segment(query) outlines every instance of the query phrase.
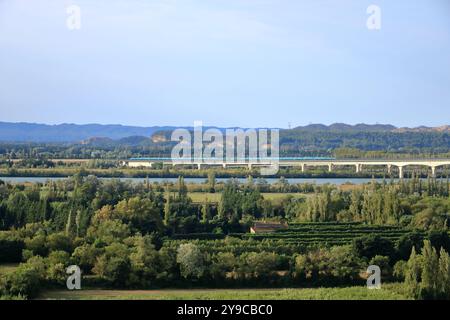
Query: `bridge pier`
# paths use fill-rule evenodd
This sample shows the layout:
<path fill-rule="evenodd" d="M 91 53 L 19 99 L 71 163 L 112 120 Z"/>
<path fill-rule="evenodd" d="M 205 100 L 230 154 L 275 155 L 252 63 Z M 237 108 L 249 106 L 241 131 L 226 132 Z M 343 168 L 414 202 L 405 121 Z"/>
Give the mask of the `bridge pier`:
<path fill-rule="evenodd" d="M 436 177 L 436 166 L 431 166 L 432 172 L 432 177 Z"/>
<path fill-rule="evenodd" d="M 399 179 L 403 179 L 404 178 L 403 171 L 403 166 L 398 166 L 399 172 Z"/>
<path fill-rule="evenodd" d="M 338 170 L 341 167 L 349 167 L 353 166 L 356 170 L 356 174 L 363 171 L 364 166 L 378 166 L 387 167 L 388 174 L 393 175 L 392 167 L 398 168 L 400 179 L 404 178 L 404 168 L 408 166 L 421 166 L 431 172 L 433 176 L 437 176 L 439 167 L 445 167 L 446 172 L 449 168 L 450 164 L 450 159 L 394 159 L 377 159 L 373 160 L 361 159 L 354 159 L 342 160 L 336 159 L 318 160 L 314 159 L 310 160 L 298 159 L 300 160 L 285 159 L 281 159 L 279 163 L 279 167 L 294 167 L 301 168 L 302 172 L 306 172 L 309 167 L 327 167 L 329 172 Z M 185 166 L 196 169 L 202 169 L 206 165 L 214 165 L 221 166 L 225 169 L 232 167 L 247 167 L 251 170 L 259 166 L 265 167 L 269 164 L 264 161 L 253 161 L 250 163 L 246 160 L 236 162 L 232 160 L 228 163 L 209 161 L 204 162 L 200 159 L 182 158 L 178 159 L 158 158 L 133 158 L 128 160 L 121 160 L 121 165 L 135 168 L 144 167 L 154 168 L 157 164 L 161 163 L 164 169 L 170 166 L 174 168 Z"/>

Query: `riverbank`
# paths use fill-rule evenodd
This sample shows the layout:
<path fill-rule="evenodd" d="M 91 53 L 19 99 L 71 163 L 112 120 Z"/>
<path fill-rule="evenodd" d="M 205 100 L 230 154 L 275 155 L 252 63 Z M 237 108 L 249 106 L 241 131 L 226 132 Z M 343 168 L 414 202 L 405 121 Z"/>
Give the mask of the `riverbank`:
<path fill-rule="evenodd" d="M 382 183 L 383 179 L 379 178 L 371 179 L 373 178 L 289 178 L 284 181 L 290 184 L 312 184 L 321 185 L 325 184 L 340 185 L 361 185 L 374 181 Z M 45 183 L 48 181 L 55 181 L 68 179 L 68 176 L 64 177 L 4 177 L 0 176 L 0 181 L 8 183 Z M 102 180 L 108 180 L 117 179 L 121 181 L 126 181 L 132 183 L 143 183 L 147 182 L 152 183 L 166 184 L 169 183 L 176 184 L 178 180 L 178 177 L 168 178 L 128 178 L 126 177 L 112 178 L 98 177 Z M 185 178 L 184 181 L 187 184 L 205 184 L 208 178 Z M 280 182 L 279 178 L 264 178 L 264 182 L 270 185 Z M 217 178 L 216 181 L 217 184 L 225 183 L 231 178 Z M 247 178 L 232 178 L 237 180 L 240 183 L 246 183 L 248 182 Z M 254 183 L 258 183 L 256 179 Z M 397 179 L 393 180 L 397 182 Z"/>
<path fill-rule="evenodd" d="M 331 178 L 362 178 L 369 179 L 373 177 L 378 178 L 391 178 L 386 172 L 378 171 L 355 172 L 351 171 L 330 172 L 318 169 L 305 172 L 295 169 L 280 169 L 276 175 L 266 176 L 261 176 L 259 169 L 247 170 L 233 168 L 229 169 L 204 169 L 200 170 L 192 169 L 178 169 L 174 168 L 154 169 L 111 168 L 107 169 L 76 167 L 62 167 L 60 168 L 0 168 L 0 179 L 3 177 L 58 177 L 63 178 L 77 174 L 85 176 L 92 175 L 102 178 L 174 178 L 181 176 L 188 178 L 207 178 L 210 173 L 214 172 L 216 178 L 245 178 L 251 175 L 255 178 L 261 177 L 264 178 L 277 178 L 281 177 L 290 178 L 318 179 Z M 398 177 L 395 174 L 394 178 Z"/>

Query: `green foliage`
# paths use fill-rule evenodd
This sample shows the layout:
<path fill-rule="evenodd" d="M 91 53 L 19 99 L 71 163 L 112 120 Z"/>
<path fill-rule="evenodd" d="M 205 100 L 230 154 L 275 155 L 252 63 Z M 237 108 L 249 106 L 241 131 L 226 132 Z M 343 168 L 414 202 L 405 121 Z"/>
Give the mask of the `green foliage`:
<path fill-rule="evenodd" d="M 386 256 L 376 255 L 369 261 L 369 265 L 375 265 L 379 267 L 380 266 L 382 279 L 385 281 L 392 279 L 393 273 L 393 271 L 390 262 L 390 258 Z"/>
<path fill-rule="evenodd" d="M 53 233 L 49 235 L 48 235 L 46 239 L 46 244 L 47 248 L 51 251 L 64 251 L 70 253 L 72 252 L 72 243 L 71 238 L 66 235 L 63 233 Z"/>
<path fill-rule="evenodd" d="M 46 273 L 44 259 L 39 257 L 30 260 L 26 263 L 19 266 L 15 271 L 8 274 L 0 279 L 0 295 L 17 296 L 19 297 L 32 298 L 36 296 L 41 288 Z"/>
<path fill-rule="evenodd" d="M 413 246 L 417 252 L 418 251 L 420 250 L 423 244 L 423 236 L 421 233 L 417 232 L 413 232 L 402 235 L 399 239 L 396 246 L 398 254 L 398 257 L 403 260 L 407 260 L 409 257 L 411 253 Z"/>
<path fill-rule="evenodd" d="M 430 231 L 428 235 L 428 239 L 433 247 L 437 250 L 440 250 L 442 247 L 445 251 L 450 252 L 450 237 L 447 231 Z"/>
<path fill-rule="evenodd" d="M 72 178 L 41 184 L 20 185 L 0 184 L 0 228 L 7 230 L 0 232 L 0 262 L 26 261 L 17 270 L 1 276 L 0 294 L 7 297 L 34 297 L 38 287 L 63 286 L 66 278 L 65 269 L 72 264 L 80 266 L 88 284 L 112 286 L 118 288 L 140 288 L 178 286 L 228 286 L 347 285 L 364 282 L 360 274 L 369 264 L 378 264 L 382 269 L 384 279 L 404 279 L 411 297 L 426 298 L 444 297 L 449 288 L 443 284 L 448 282 L 448 229 L 446 218 L 450 205 L 443 182 L 431 179 L 422 184 L 415 179 L 397 183 L 372 183 L 368 185 L 350 187 L 351 191 L 333 186 L 289 184 L 284 178 L 269 186 L 264 180 L 249 178 L 245 184 L 234 181 L 216 183 L 212 174 L 204 185 L 185 185 L 183 177 L 174 183 L 129 183 L 117 180 L 103 181 L 81 172 Z M 289 226 L 271 233 L 248 234 L 249 226 L 259 220 L 288 222 Z M 430 240 L 430 247 L 411 259 L 410 251 L 420 252 L 424 238 Z M 213 190 L 218 194 L 207 200 L 204 192 Z M 273 195 L 261 192 L 280 192 Z M 301 191 L 309 194 L 292 194 Z M 33 277 L 31 270 L 38 271 Z M 189 197 L 196 194 L 194 201 Z"/>
<path fill-rule="evenodd" d="M 362 270 L 362 261 L 354 256 L 350 247 L 343 246 L 341 247 L 333 247 L 329 249 L 319 249 L 296 257 L 295 262 L 295 270 L 297 275 L 300 280 L 319 281 L 323 283 L 329 282 L 333 283 L 338 282 L 351 282 L 359 278 L 359 274 Z"/>
<path fill-rule="evenodd" d="M 30 250 L 34 255 L 38 255 L 43 257 L 47 255 L 48 253 L 48 249 L 46 245 L 47 243 L 47 239 L 46 235 L 41 233 L 31 238 L 26 238 L 25 241 L 25 245 L 26 249 Z"/>
<path fill-rule="evenodd" d="M 438 254 L 436 249 L 431 244 L 430 240 L 425 240 L 421 254 L 417 254 L 413 247 L 412 252 L 407 264 L 405 278 L 405 285 L 410 296 L 417 299 L 450 299 L 449 271 L 450 267 L 450 262 L 448 253 L 442 248 Z"/>
<path fill-rule="evenodd" d="M 107 244 L 111 244 L 118 240 L 122 240 L 130 236 L 131 232 L 129 226 L 118 220 L 105 220 L 100 222 L 96 225 L 91 226 L 88 230 L 87 236 L 94 240 L 100 245 Z"/>
<path fill-rule="evenodd" d="M 150 199 L 142 199 L 138 197 L 135 197 L 130 199 L 120 201 L 115 207 L 113 214 L 114 217 L 122 221 L 123 223 L 128 224 L 133 231 L 139 231 L 143 233 L 149 233 L 162 230 L 163 226 L 159 210 L 155 204 Z"/>
<path fill-rule="evenodd" d="M 79 266 L 83 271 L 87 273 L 91 272 L 91 271 L 94 266 L 97 259 L 102 253 L 102 249 L 98 248 L 91 244 L 86 243 L 77 247 L 72 254 L 72 258 L 75 264 Z"/>
<path fill-rule="evenodd" d="M 406 276 L 408 266 L 408 262 L 404 260 L 400 260 L 396 262 L 393 268 L 393 275 L 397 280 L 404 281 Z"/>
<path fill-rule="evenodd" d="M 210 268 L 209 266 L 209 271 L 212 277 L 216 279 L 224 279 L 228 273 L 235 271 L 238 264 L 238 260 L 232 252 L 220 252 L 213 255 Z"/>
<path fill-rule="evenodd" d="M 177 251 L 177 262 L 180 266 L 180 271 L 182 276 L 186 278 L 200 278 L 205 271 L 204 257 L 202 253 L 198 247 L 193 244 L 188 243 L 186 244 L 181 244 Z"/>
<path fill-rule="evenodd" d="M 276 253 L 270 252 L 248 252 L 250 253 L 245 253 L 240 256 L 240 262 L 237 271 L 244 277 L 252 276 L 256 278 L 269 275 L 273 272 L 277 270 L 277 268 L 280 264 L 280 257 Z"/>
<path fill-rule="evenodd" d="M 241 219 L 244 214 L 250 215 L 256 217 L 260 217 L 261 209 L 261 203 L 262 197 L 259 191 L 256 189 L 251 188 L 241 191 L 233 181 L 229 181 L 226 185 L 221 197 L 219 204 L 219 217 L 224 217 L 230 219 Z"/>
<path fill-rule="evenodd" d="M 70 261 L 70 256 L 68 252 L 64 251 L 52 251 L 49 255 L 46 260 L 47 268 L 47 278 L 51 280 L 60 284 L 64 283 L 67 278 L 66 269 Z"/>
<path fill-rule="evenodd" d="M 112 243 L 104 248 L 104 253 L 97 260 L 92 270 L 94 274 L 95 274 L 105 279 L 115 286 L 125 286 L 128 282 L 128 280 L 131 268 L 131 263 L 129 257 L 129 250 L 127 246 L 123 244 L 119 243 Z"/>
<path fill-rule="evenodd" d="M 394 244 L 386 238 L 383 238 L 378 235 L 369 235 L 354 240 L 352 244 L 352 249 L 355 255 L 362 258 L 371 259 L 378 255 L 389 257 L 391 260 L 395 255 L 395 251 Z"/>
<path fill-rule="evenodd" d="M 130 279 L 130 284 L 149 286 L 153 283 L 150 282 L 157 277 L 159 272 L 160 266 L 159 256 L 149 236 L 136 236 L 126 240 L 127 243 L 132 246 L 130 253 L 131 274 Z"/>

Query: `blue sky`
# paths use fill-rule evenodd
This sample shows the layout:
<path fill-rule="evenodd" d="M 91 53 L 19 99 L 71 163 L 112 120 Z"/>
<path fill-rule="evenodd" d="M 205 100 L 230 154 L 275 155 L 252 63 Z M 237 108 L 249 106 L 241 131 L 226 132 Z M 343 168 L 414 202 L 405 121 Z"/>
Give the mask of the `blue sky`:
<path fill-rule="evenodd" d="M 319 123 L 389 123 L 400 126 L 437 125 L 450 124 L 450 3 L 446 0 L 342 0 L 89 0 L 0 0 L 0 121 L 52 123 L 116 123 L 132 125 L 192 125 L 194 120 L 202 120 L 205 125 L 256 127 L 283 127 Z M 66 8 L 73 3 L 81 8 L 81 30 L 71 31 L 66 28 Z M 371 31 L 366 28 L 367 8 L 372 3 L 381 8 L 381 31 Z"/>

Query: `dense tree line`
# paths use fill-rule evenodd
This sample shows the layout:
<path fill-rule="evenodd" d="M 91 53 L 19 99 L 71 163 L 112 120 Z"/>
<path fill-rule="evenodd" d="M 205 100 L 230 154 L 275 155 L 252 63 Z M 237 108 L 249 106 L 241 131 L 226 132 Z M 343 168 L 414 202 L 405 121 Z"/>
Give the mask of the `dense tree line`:
<path fill-rule="evenodd" d="M 402 151 L 399 153 L 429 153 L 433 154 L 440 153 L 449 153 L 450 135 L 445 132 L 401 132 L 403 133 L 389 131 L 371 132 L 366 132 L 362 131 L 358 132 L 320 131 L 311 132 L 300 129 L 282 131 L 280 135 L 280 148 L 284 154 L 298 154 L 298 152 L 313 150 L 332 150 L 344 147 L 349 148 L 353 148 L 365 151 L 386 151 L 391 152 Z"/>
<path fill-rule="evenodd" d="M 425 229 L 433 228 L 438 229 L 444 229 L 448 227 L 448 222 L 450 206 L 449 197 L 449 180 L 428 179 L 427 183 L 417 178 L 397 183 L 389 182 L 377 183 L 373 181 L 370 185 L 366 185 L 361 189 L 355 189 L 350 192 L 344 192 L 336 189 L 324 188 L 307 199 L 306 208 L 299 206 L 296 216 L 302 221 L 323 221 L 362 222 L 370 224 L 379 224 L 395 225 L 400 224 Z"/>
<path fill-rule="evenodd" d="M 432 179 L 425 181 L 415 179 L 398 183 L 390 182 L 374 183 L 347 191 L 330 185 L 314 186 L 312 192 L 303 197 L 286 196 L 280 200 L 265 199 L 256 183 L 251 178 L 243 185 L 232 179 L 221 188 L 219 203 L 193 203 L 189 196 L 189 190 L 182 177 L 172 186 L 147 182 L 134 184 L 117 180 L 104 181 L 92 176 L 77 175 L 68 179 L 40 184 L 0 184 L 0 245 L 0 263 L 22 262 L 15 272 L 0 276 L 0 295 L 34 297 L 41 287 L 64 286 L 65 267 L 74 264 L 82 268 L 86 285 L 123 288 L 143 288 L 177 286 L 205 286 L 228 287 L 257 286 L 327 286 L 365 283 L 360 275 L 370 263 L 382 266 L 385 279 L 404 280 L 408 287 L 423 288 L 409 291 L 415 298 L 435 298 L 447 296 L 447 287 L 443 286 L 450 247 L 447 218 L 449 210 L 448 181 Z M 369 225 L 402 225 L 410 230 L 397 241 L 377 236 L 368 236 L 356 239 L 350 245 L 330 246 L 319 244 L 301 244 L 277 240 L 260 240 L 241 238 L 255 220 L 281 221 L 336 221 L 359 222 Z M 176 240 L 178 235 L 193 235 L 197 233 L 222 236 L 216 240 Z M 212 174 L 205 185 L 207 192 L 217 192 L 215 179 Z M 291 187 L 282 179 L 277 187 L 287 191 Z M 424 261 L 430 256 L 434 263 L 429 267 Z M 414 251 L 427 258 L 415 258 Z M 430 273 L 436 274 L 435 278 L 428 277 Z"/>

